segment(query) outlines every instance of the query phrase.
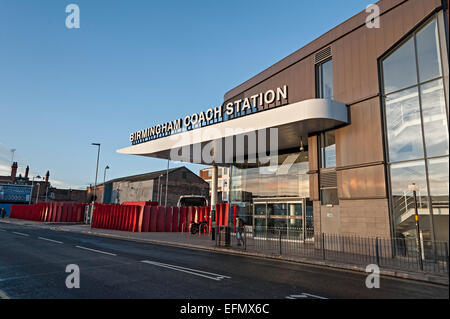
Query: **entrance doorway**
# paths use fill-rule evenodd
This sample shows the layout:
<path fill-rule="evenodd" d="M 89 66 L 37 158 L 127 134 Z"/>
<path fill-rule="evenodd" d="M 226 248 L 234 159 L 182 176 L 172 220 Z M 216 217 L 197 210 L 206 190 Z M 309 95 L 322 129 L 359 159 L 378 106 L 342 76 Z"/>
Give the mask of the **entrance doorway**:
<path fill-rule="evenodd" d="M 259 202 L 255 201 L 253 207 L 253 227 L 255 235 L 265 237 L 274 233 L 281 233 L 283 238 L 292 239 L 306 239 L 314 236 L 313 207 L 312 202 L 306 198 L 293 201 L 288 201 L 285 199 L 274 199 L 269 201 Z"/>

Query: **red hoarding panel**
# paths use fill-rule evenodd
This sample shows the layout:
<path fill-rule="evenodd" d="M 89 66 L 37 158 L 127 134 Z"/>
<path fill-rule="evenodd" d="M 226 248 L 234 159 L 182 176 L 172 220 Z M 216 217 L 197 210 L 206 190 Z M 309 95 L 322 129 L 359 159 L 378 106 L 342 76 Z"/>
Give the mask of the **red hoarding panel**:
<path fill-rule="evenodd" d="M 164 232 L 165 230 L 164 226 L 165 222 L 165 218 L 166 208 L 161 206 L 159 207 L 158 208 L 157 226 L 157 232 Z"/>
<path fill-rule="evenodd" d="M 172 232 L 178 232 L 180 231 L 179 226 L 180 212 L 178 207 L 173 207 L 172 210 Z"/>
<path fill-rule="evenodd" d="M 158 212 L 158 208 L 157 206 L 153 206 L 151 207 L 150 224 L 150 232 L 156 232 L 157 230 L 157 224 Z"/>
<path fill-rule="evenodd" d="M 173 211 L 173 207 L 166 207 L 165 224 L 165 232 L 172 232 L 172 223 Z"/>
<path fill-rule="evenodd" d="M 145 206 L 143 212 L 142 224 L 142 228 L 141 231 L 144 232 L 149 232 L 150 227 L 150 223 L 151 207 L 149 206 Z"/>

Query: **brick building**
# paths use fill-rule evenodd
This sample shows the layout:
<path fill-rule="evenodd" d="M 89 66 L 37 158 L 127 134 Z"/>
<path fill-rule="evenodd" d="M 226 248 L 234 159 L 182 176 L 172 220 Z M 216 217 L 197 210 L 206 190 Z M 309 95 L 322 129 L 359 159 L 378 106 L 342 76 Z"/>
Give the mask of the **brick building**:
<path fill-rule="evenodd" d="M 96 191 L 96 202 L 107 203 L 120 203 L 132 201 L 152 201 L 160 203 L 164 205 L 166 201 L 166 184 L 167 170 L 153 172 L 132 176 L 124 177 L 112 180 L 97 186 Z M 184 166 L 168 170 L 167 199 L 167 206 L 176 206 L 180 197 L 184 195 L 199 195 L 208 198 L 209 188 L 209 184 Z M 92 201 L 94 194 L 94 187 L 89 187 L 87 191 L 89 201 Z"/>

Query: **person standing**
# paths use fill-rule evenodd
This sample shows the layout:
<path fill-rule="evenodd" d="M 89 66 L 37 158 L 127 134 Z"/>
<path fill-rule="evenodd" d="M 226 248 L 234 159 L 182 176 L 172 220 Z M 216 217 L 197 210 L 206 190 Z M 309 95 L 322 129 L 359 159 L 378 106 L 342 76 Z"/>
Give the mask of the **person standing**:
<path fill-rule="evenodd" d="M 4 219 L 6 215 L 6 209 L 5 208 L 1 208 L 0 210 L 1 218 Z"/>

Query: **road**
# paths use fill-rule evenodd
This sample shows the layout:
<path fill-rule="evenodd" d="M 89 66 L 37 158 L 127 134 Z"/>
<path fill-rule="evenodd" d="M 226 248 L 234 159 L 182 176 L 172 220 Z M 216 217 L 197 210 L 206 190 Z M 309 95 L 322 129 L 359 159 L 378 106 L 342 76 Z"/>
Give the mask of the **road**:
<path fill-rule="evenodd" d="M 112 298 L 219 299 L 304 299 L 317 298 L 321 299 L 360 298 L 368 299 L 377 298 L 449 298 L 448 287 L 385 277 L 381 278 L 380 289 L 369 289 L 365 287 L 366 275 L 359 273 L 294 263 L 220 253 L 99 237 L 83 234 L 0 223 L 0 298 Z M 80 289 L 67 289 L 66 278 L 71 274 L 66 272 L 66 267 L 71 264 L 78 265 L 80 272 Z"/>

